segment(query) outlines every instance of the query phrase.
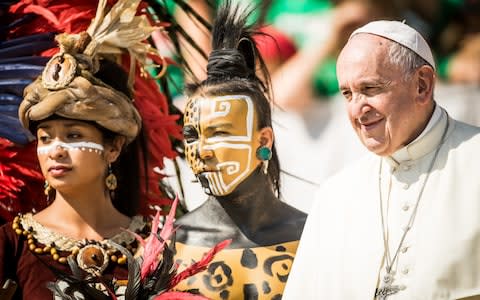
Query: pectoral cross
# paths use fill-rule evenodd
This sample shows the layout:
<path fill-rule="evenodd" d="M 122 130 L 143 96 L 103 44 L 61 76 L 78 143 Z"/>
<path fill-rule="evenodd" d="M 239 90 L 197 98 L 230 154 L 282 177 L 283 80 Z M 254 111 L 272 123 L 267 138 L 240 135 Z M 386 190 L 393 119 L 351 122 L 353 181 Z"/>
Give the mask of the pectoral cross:
<path fill-rule="evenodd" d="M 395 294 L 401 290 L 403 290 L 403 286 L 397 285 L 393 285 L 393 277 L 392 275 L 387 273 L 388 274 L 384 276 L 383 281 L 382 287 L 376 289 L 375 294 L 375 299 L 378 300 L 387 300 L 387 296 L 388 297 L 392 295 Z"/>
<path fill-rule="evenodd" d="M 375 296 L 376 300 L 386 300 L 388 296 L 392 295 L 396 293 L 401 290 L 401 287 L 396 285 L 387 285 L 376 289 Z"/>

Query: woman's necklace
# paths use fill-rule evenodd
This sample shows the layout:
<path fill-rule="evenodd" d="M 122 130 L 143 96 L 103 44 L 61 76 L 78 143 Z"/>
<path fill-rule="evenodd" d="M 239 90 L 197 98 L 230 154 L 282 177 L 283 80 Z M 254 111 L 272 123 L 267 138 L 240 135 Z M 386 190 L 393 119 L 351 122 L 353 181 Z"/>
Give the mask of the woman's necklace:
<path fill-rule="evenodd" d="M 445 137 L 448 130 L 449 124 L 447 114 L 447 123 L 441 138 L 441 141 L 436 150 L 428 168 L 425 178 L 422 184 L 413 209 L 406 227 L 405 227 L 399 243 L 392 259 L 388 243 L 388 236 L 387 221 L 384 216 L 388 214 L 384 212 L 383 204 L 382 189 L 382 166 L 383 159 L 381 158 L 379 166 L 378 181 L 381 217 L 383 238 L 385 251 L 385 269 L 386 273 L 382 279 L 381 287 L 376 289 L 375 294 L 375 299 L 380 300 L 386 300 L 388 296 L 395 294 L 404 288 L 398 285 L 393 285 L 394 279 L 394 273 L 392 272 L 392 268 L 398 257 L 399 253 L 407 234 L 410 230 L 412 228 L 419 204 L 421 198 L 430 174 L 432 170 L 439 153 L 440 149 L 444 142 Z M 390 173 L 386 202 L 389 203 L 392 183 L 392 176 Z"/>
<path fill-rule="evenodd" d="M 98 276 L 106 269 L 110 262 L 121 264 L 126 264 L 128 258 L 110 243 L 113 242 L 126 248 L 131 252 L 135 253 L 137 249 L 137 243 L 133 235 L 125 231 L 119 233 L 111 238 L 100 241 L 88 240 L 77 240 L 63 235 L 53 231 L 35 221 L 31 212 L 27 214 L 15 217 L 12 223 L 12 228 L 18 236 L 23 236 L 27 239 L 28 249 L 37 255 L 50 255 L 53 260 L 65 265 L 69 256 L 73 257 L 80 268 L 93 275 Z M 129 231 L 147 235 L 150 230 L 147 225 L 142 216 L 134 216 L 129 227 Z"/>

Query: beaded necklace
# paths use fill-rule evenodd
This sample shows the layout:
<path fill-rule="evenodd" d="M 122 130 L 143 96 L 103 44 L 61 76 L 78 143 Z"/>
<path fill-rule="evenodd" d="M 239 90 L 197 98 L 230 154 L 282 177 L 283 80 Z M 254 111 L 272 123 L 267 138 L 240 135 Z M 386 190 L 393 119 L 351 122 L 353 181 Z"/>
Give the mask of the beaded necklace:
<path fill-rule="evenodd" d="M 65 265 L 69 256 L 73 257 L 80 268 L 93 275 L 98 276 L 106 269 L 110 262 L 116 263 L 122 265 L 127 264 L 127 257 L 111 244 L 111 242 L 121 245 L 133 254 L 137 251 L 138 245 L 134 236 L 128 232 L 124 231 L 116 235 L 111 238 L 100 241 L 90 240 L 77 240 L 60 234 L 45 227 L 33 219 L 32 213 L 26 213 L 28 214 L 16 216 L 12 223 L 12 228 L 18 236 L 27 238 L 28 249 L 37 255 L 50 255 L 53 260 Z M 150 230 L 148 225 L 141 216 L 134 216 L 129 227 L 130 231 L 146 236 Z"/>

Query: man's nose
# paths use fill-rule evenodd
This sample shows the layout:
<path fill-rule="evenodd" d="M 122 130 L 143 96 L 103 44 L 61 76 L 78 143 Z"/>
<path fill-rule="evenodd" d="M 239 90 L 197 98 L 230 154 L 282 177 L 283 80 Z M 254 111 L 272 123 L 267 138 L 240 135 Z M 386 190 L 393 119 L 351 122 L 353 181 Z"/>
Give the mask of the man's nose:
<path fill-rule="evenodd" d="M 203 140 L 200 140 L 198 147 L 198 155 L 201 160 L 205 160 L 209 159 L 213 157 L 213 152 L 209 145 L 206 145 Z"/>
<path fill-rule="evenodd" d="M 356 94 L 354 94 L 351 102 L 350 102 L 353 107 L 352 111 L 354 116 L 358 118 L 366 114 L 370 111 L 372 110 L 372 108 L 369 104 L 367 100 L 364 96 Z"/>

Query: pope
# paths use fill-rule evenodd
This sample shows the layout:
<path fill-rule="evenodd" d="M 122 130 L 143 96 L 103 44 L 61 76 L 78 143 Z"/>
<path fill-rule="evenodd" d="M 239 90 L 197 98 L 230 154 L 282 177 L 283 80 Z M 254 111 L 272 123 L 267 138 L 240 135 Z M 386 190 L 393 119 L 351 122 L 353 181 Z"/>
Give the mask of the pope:
<path fill-rule="evenodd" d="M 395 21 L 374 21 L 354 31 L 342 51 L 337 62 L 337 71 L 340 90 L 343 95 L 351 124 L 363 144 L 371 153 L 327 181 L 318 191 L 312 211 L 308 218 L 283 299 L 386 299 L 390 300 L 413 299 L 461 299 L 480 294 L 480 259 L 480 187 L 478 183 L 480 158 L 476 155 L 480 148 L 480 129 L 455 120 L 435 102 L 433 93 L 435 82 L 435 63 L 429 46 L 418 32 L 404 23 Z"/>

